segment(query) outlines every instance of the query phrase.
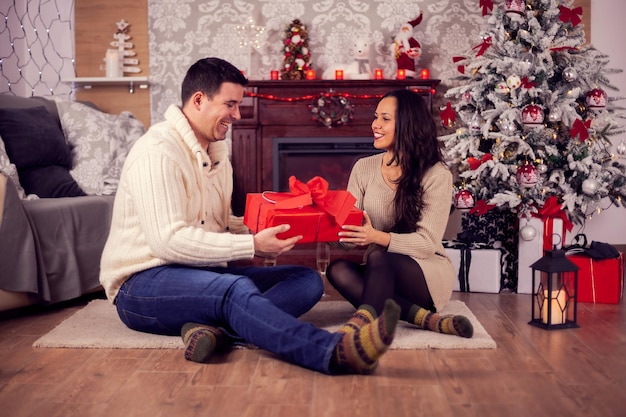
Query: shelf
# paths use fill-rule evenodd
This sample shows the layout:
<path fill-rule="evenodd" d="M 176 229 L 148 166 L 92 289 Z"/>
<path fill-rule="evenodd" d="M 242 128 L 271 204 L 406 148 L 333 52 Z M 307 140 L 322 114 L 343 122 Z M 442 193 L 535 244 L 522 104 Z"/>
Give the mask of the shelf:
<path fill-rule="evenodd" d="M 149 82 L 148 77 L 77 77 L 75 78 L 70 78 L 62 79 L 62 82 L 71 84 L 73 89 L 77 88 L 90 89 L 95 85 L 100 86 L 127 85 L 129 86 L 129 93 L 134 93 L 135 86 L 141 89 L 149 88 Z"/>

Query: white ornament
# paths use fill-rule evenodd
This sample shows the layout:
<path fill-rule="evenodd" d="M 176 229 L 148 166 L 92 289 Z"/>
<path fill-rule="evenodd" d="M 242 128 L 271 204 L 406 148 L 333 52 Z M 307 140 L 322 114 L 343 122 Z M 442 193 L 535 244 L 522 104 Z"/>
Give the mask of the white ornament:
<path fill-rule="evenodd" d="M 530 225 L 526 225 L 520 229 L 520 237 L 525 241 L 532 241 L 536 237 L 537 233 L 536 229 L 532 226 Z"/>
<path fill-rule="evenodd" d="M 598 188 L 598 184 L 596 180 L 591 179 L 587 179 L 583 181 L 582 186 L 582 192 L 588 195 L 594 195 L 596 192 Z"/>
<path fill-rule="evenodd" d="M 562 74 L 564 79 L 568 82 L 572 82 L 576 80 L 578 75 L 577 76 L 577 71 L 572 67 L 568 67 L 564 69 Z"/>
<path fill-rule="evenodd" d="M 618 154 L 621 156 L 626 156 L 626 141 L 625 143 L 623 139 L 617 146 L 616 149 L 617 154 Z"/>
<path fill-rule="evenodd" d="M 520 87 L 521 85 L 521 78 L 517 75 L 512 75 L 507 78 L 507 86 L 512 89 L 516 89 Z"/>
<path fill-rule="evenodd" d="M 520 61 L 519 66 L 522 71 L 522 75 L 527 75 L 531 72 L 534 67 L 535 57 L 535 55 L 529 52 L 525 52 L 520 55 Z"/>

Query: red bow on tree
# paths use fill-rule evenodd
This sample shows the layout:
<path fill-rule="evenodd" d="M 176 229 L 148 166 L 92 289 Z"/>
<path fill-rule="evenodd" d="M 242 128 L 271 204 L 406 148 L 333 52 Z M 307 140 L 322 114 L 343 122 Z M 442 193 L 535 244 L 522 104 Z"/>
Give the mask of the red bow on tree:
<path fill-rule="evenodd" d="M 488 14 L 488 13 L 492 11 L 494 5 L 492 0 L 480 0 L 479 3 L 479 4 L 482 9 L 482 16 L 484 16 Z"/>
<path fill-rule="evenodd" d="M 457 56 L 452 58 L 454 63 L 459 63 L 457 62 L 461 61 L 465 60 L 465 57 Z M 465 72 L 465 66 L 463 65 L 459 65 L 458 64 L 457 69 L 461 74 L 464 74 Z"/>
<path fill-rule="evenodd" d="M 492 204 L 487 204 L 485 200 L 478 200 L 473 208 L 470 209 L 469 213 L 471 214 L 475 214 L 479 216 L 484 214 L 496 207 L 496 205 Z"/>
<path fill-rule="evenodd" d="M 456 119 L 456 114 L 452 107 L 451 103 L 447 101 L 446 108 L 442 111 L 440 113 L 440 117 L 442 122 L 444 126 L 449 127 Z"/>
<path fill-rule="evenodd" d="M 488 153 L 482 156 L 480 160 L 472 156 L 468 158 L 468 163 L 472 171 L 476 169 L 485 162 L 493 159 L 493 158 L 492 154 Z"/>
<path fill-rule="evenodd" d="M 537 85 L 535 82 L 531 81 L 529 81 L 527 77 L 523 77 L 521 80 L 521 84 L 523 88 L 528 89 L 535 87 Z"/>
<path fill-rule="evenodd" d="M 479 48 L 480 48 L 476 55 L 477 57 L 482 55 L 492 44 L 491 37 L 490 36 L 486 38 L 485 38 L 482 43 L 472 48 L 473 50 Z"/>
<path fill-rule="evenodd" d="M 583 122 L 579 119 L 576 119 L 573 126 L 570 130 L 570 137 L 574 138 L 579 135 L 580 140 L 583 142 L 589 138 L 589 134 L 588 130 L 591 124 L 591 120 L 590 119 Z"/>
<path fill-rule="evenodd" d="M 558 7 L 560 11 L 559 19 L 564 23 L 571 21 L 573 27 L 577 26 L 582 21 L 579 15 L 582 16 L 582 7 L 577 7 L 573 9 L 570 9 L 562 5 Z"/>

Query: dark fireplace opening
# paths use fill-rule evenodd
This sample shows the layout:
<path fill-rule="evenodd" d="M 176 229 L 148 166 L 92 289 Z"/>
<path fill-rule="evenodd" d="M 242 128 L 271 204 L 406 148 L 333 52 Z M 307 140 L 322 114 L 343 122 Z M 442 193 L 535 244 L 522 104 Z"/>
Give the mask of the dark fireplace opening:
<path fill-rule="evenodd" d="M 381 152 L 373 147 L 373 137 L 321 137 L 291 138 L 273 138 L 273 171 L 273 190 L 282 192 L 289 191 L 288 178 L 293 175 L 302 182 L 306 182 L 315 176 L 320 176 L 329 182 L 329 189 L 346 189 L 351 169 L 358 159 Z"/>

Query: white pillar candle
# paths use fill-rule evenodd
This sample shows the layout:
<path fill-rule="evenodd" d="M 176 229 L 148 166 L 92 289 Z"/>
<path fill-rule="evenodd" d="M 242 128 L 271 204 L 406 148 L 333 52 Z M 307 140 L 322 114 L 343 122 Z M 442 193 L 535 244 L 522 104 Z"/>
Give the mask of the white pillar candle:
<path fill-rule="evenodd" d="M 118 49 L 107 49 L 105 58 L 106 70 L 106 77 L 113 78 L 122 76 L 120 73 L 120 55 Z"/>
<path fill-rule="evenodd" d="M 564 289 L 559 290 L 552 290 L 551 293 L 550 298 L 548 298 L 548 291 L 544 289 L 544 294 L 545 298 L 541 309 L 542 321 L 543 323 L 552 325 L 565 323 L 565 314 L 566 294 Z M 550 310 L 550 323 L 548 323 L 548 307 Z"/>

